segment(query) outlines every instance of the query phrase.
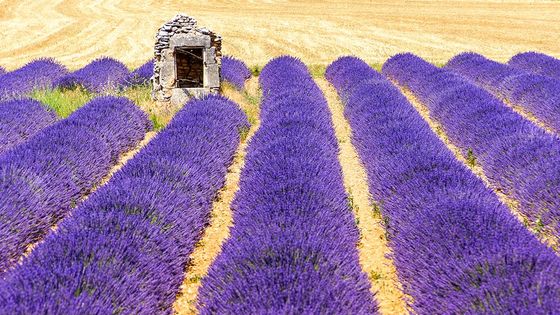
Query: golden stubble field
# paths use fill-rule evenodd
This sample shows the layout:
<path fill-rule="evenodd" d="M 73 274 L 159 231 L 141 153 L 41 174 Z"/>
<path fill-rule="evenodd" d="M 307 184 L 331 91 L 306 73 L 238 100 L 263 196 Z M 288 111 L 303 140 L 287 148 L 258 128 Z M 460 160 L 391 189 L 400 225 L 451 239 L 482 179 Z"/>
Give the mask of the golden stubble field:
<path fill-rule="evenodd" d="M 537 50 L 560 57 L 560 1 L 554 1 L 297 1 L 140 1 L 124 0 L 96 1 L 58 0 L 44 1 L 0 0 L 0 65 L 13 69 L 34 58 L 45 56 L 54 57 L 72 68 L 76 68 L 103 54 L 117 58 L 130 66 L 137 66 L 152 56 L 152 49 L 155 32 L 159 26 L 179 12 L 183 12 L 196 18 L 200 25 L 209 27 L 224 37 L 224 53 L 241 58 L 251 65 L 264 64 L 271 58 L 283 54 L 292 54 L 311 64 L 327 64 L 339 55 L 355 54 L 372 63 L 381 63 L 396 52 L 411 51 L 434 62 L 443 62 L 460 51 L 477 51 L 491 58 L 504 61 L 519 51 Z"/>

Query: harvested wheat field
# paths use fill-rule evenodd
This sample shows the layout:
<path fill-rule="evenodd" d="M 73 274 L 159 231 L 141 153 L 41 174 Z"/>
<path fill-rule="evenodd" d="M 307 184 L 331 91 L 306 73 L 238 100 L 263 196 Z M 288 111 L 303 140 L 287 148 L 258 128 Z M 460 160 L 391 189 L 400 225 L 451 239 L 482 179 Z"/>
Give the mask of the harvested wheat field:
<path fill-rule="evenodd" d="M 264 65 L 270 58 L 283 54 L 293 55 L 310 64 L 327 64 L 340 55 L 353 54 L 363 57 L 368 63 L 381 63 L 397 52 L 409 51 L 435 62 L 444 62 L 458 52 L 476 51 L 490 58 L 505 61 L 516 53 L 529 50 L 537 50 L 560 57 L 560 1 L 297 1 L 144 1 L 140 4 L 136 1 L 9 1 L 0 1 L 0 48 L 0 57 L 8 68 L 15 68 L 34 58 L 47 56 L 56 58 L 72 68 L 83 66 L 93 59 L 103 55 L 114 57 L 131 66 L 138 66 L 151 56 L 155 32 L 160 25 L 178 12 L 183 12 L 196 18 L 201 25 L 207 25 L 224 37 L 224 52 L 240 58 L 250 65 Z"/>
<path fill-rule="evenodd" d="M 0 1 L 0 252 L 0 314 L 536 314 L 560 314 L 560 1 L 345 1 L 250 1 L 151 2 L 117 1 Z"/>

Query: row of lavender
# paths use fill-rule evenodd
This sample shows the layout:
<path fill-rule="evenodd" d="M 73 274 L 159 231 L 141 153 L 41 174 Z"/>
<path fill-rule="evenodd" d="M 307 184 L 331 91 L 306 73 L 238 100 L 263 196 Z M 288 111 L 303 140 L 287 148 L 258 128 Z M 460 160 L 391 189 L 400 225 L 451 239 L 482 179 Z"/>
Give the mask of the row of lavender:
<path fill-rule="evenodd" d="M 27 250 L 29 245 L 37 241 L 97 184 L 117 161 L 119 155 L 135 146 L 144 136 L 145 132 L 151 127 L 146 115 L 131 102 L 125 98 L 101 97 L 91 101 L 68 118 L 44 129 L 29 140 L 0 156 L 0 240 L 0 273 L 14 265 Z"/>
<path fill-rule="evenodd" d="M 384 68 L 384 73 L 412 91 L 430 110 L 431 116 L 442 124 L 448 137 L 461 148 L 464 154 L 472 152 L 493 185 L 520 202 L 519 210 L 538 227 L 546 229 L 556 241 L 560 240 L 560 197 L 557 192 L 560 188 L 560 139 L 547 133 L 519 115 L 489 93 L 451 72 L 436 67 L 411 54 L 403 54 L 394 57 L 387 62 Z"/>
<path fill-rule="evenodd" d="M 127 87 L 148 84 L 153 74 L 154 64 L 152 59 L 135 70 L 130 72 L 124 64 L 117 60 L 107 57 L 103 57 L 93 61 L 84 67 L 71 73 L 63 66 L 52 59 L 45 58 L 36 60 L 16 70 L 4 74 L 5 70 L 0 67 L 0 101 L 22 97 L 36 89 L 53 88 L 57 87 L 64 88 L 72 88 L 76 86 L 81 86 L 88 91 L 94 93 L 100 93 Z M 235 58 L 225 56 L 222 61 L 222 75 L 224 80 L 232 83 L 240 91 L 251 74 L 245 63 Z"/>
<path fill-rule="evenodd" d="M 513 217 L 509 211 L 483 183 L 455 158 L 396 87 L 362 61 L 351 56 L 336 61 L 327 68 L 326 77 L 337 89 L 345 105 L 345 114 L 353 129 L 352 139 L 367 170 L 370 190 L 375 199 L 381 202 L 382 214 L 387 222 L 387 229 L 394 262 L 405 293 L 411 297 L 410 305 L 417 314 L 455 314 L 478 313 L 509 314 L 552 314 L 560 301 L 560 261 L 553 251 L 542 244 Z M 384 71 L 394 77 L 417 78 L 417 68 L 407 67 L 397 62 L 407 55 L 394 57 L 384 67 Z M 430 87 L 429 78 L 422 77 L 425 84 Z"/>
<path fill-rule="evenodd" d="M 219 96 L 211 96 L 204 99 L 191 101 L 175 116 L 172 122 L 102 187 L 73 212 L 72 216 L 62 222 L 56 232 L 51 234 L 21 264 L 5 275 L 0 285 L 0 303 L 3 314 L 169 314 L 183 278 L 188 258 L 209 219 L 212 201 L 224 181 L 225 174 L 240 140 L 239 130 L 248 127 L 247 119 L 236 104 Z"/>
<path fill-rule="evenodd" d="M 456 56 L 449 61 L 445 68 L 457 73 L 487 89 L 495 95 L 504 99 L 513 104 L 518 105 L 551 128 L 557 133 L 560 133 L 560 79 L 531 72 L 527 72 L 523 69 L 531 69 L 543 73 L 548 73 L 540 69 L 552 63 L 554 59 L 543 65 L 525 55 L 513 58 L 510 62 L 511 66 L 490 60 L 481 55 L 473 53 L 464 53 Z M 536 64 L 537 69 L 529 68 L 526 64 Z M 522 62 L 529 59 L 535 62 Z"/>
<path fill-rule="evenodd" d="M 115 84 L 130 86 L 146 84 L 149 80 L 153 72 L 153 62 L 149 61 L 131 73 L 129 73 L 125 66 L 116 60 L 108 58 L 102 58 L 73 73 L 67 74 L 64 68 L 53 61 L 45 59 L 30 63 L 22 68 L 12 72 L 3 79 L 0 78 L 0 100 L 4 98 L 9 99 L 17 95 L 23 95 L 35 89 L 50 86 L 64 87 L 69 88 L 76 85 L 81 85 L 90 91 L 100 92 Z M 56 122 L 56 116 L 52 111 L 37 101 L 23 98 L 4 102 L 0 102 L 0 154 L 5 152 L 23 142 L 44 128 Z M 231 57 L 223 57 L 222 73 L 223 79 L 232 83 L 239 91 L 244 87 L 244 83 L 250 76 L 249 70 L 243 62 Z M 0 68 L 0 77 L 4 69 Z"/>
<path fill-rule="evenodd" d="M 560 59 L 555 58 L 551 56 L 545 54 L 534 52 L 528 52 L 524 53 L 521 53 L 514 56 L 509 60 L 508 65 L 521 70 L 538 74 L 557 79 L 560 79 Z"/>
<path fill-rule="evenodd" d="M 12 71 L 0 76 L 0 101 L 13 99 L 22 97 L 36 89 L 41 89 L 59 87 L 71 87 L 79 84 L 89 91 L 97 93 L 102 92 L 108 89 L 147 83 L 151 76 L 153 71 L 153 61 L 148 62 L 137 69 L 131 72 L 120 62 L 112 58 L 104 57 L 95 60 L 81 69 L 74 72 L 70 72 L 62 65 L 52 59 L 46 58 L 35 60 L 16 70 Z"/>
<path fill-rule="evenodd" d="M 26 99 L 0 102 L 0 155 L 12 148 L 25 141 L 46 127 L 53 124 L 57 121 L 57 116 L 53 111 L 49 110 L 38 101 Z"/>
<path fill-rule="evenodd" d="M 264 68 L 259 78 L 264 97 L 261 106 L 261 126 L 250 142 L 237 196 L 232 206 L 234 225 L 230 231 L 230 237 L 222 247 L 222 252 L 213 263 L 208 274 L 203 280 L 199 295 L 199 309 L 201 314 L 227 313 L 236 314 L 265 314 L 375 313 L 376 305 L 367 278 L 359 266 L 356 246 L 359 236 L 343 185 L 341 169 L 337 159 L 338 147 L 325 98 L 302 62 L 291 57 L 279 57 L 269 62 Z"/>

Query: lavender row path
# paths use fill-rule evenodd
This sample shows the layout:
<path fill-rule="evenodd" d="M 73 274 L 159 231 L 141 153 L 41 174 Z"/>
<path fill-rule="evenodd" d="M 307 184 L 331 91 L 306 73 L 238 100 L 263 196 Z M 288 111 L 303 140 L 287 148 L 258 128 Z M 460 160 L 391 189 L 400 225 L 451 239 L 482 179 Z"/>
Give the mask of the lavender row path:
<path fill-rule="evenodd" d="M 549 314 L 555 311 L 560 300 L 560 260 L 551 249 L 542 244 L 513 217 L 506 206 L 500 203 L 492 191 L 454 156 L 397 88 L 364 62 L 354 57 L 342 57 L 327 68 L 326 77 L 337 88 L 345 106 L 345 114 L 353 128 L 352 140 L 367 170 L 372 196 L 381 202 L 381 211 L 384 218 L 395 265 L 406 294 L 410 295 L 409 306 L 414 314 Z M 415 69 L 403 69 L 402 72 L 416 74 Z"/>
<path fill-rule="evenodd" d="M 560 79 L 560 59 L 555 58 L 542 53 L 534 52 L 527 52 L 523 53 L 520 53 L 514 56 L 509 60 L 508 65 L 513 67 L 524 71 L 542 75 L 556 79 Z"/>
<path fill-rule="evenodd" d="M 324 78 L 314 78 L 322 90 L 328 102 L 337 139 L 340 150 L 339 155 L 339 160 L 342 168 L 344 184 L 349 197 L 351 207 L 356 218 L 356 224 L 360 232 L 360 238 L 357 246 L 360 264 L 368 276 L 371 286 L 370 291 L 375 294 L 380 314 L 407 314 L 406 299 L 403 294 L 394 264 L 390 256 L 391 250 L 388 245 L 387 236 L 382 216 L 379 210 L 379 204 L 372 198 L 368 188 L 367 173 L 351 140 L 352 129 L 344 115 L 344 106 L 338 97 L 336 89 Z"/>
<path fill-rule="evenodd" d="M 390 59 L 384 67 L 384 73 L 412 92 L 424 104 L 428 107 L 432 118 L 441 123 L 447 136 L 460 148 L 465 156 L 469 156 L 479 164 L 493 186 L 519 202 L 519 210 L 531 226 L 545 238 L 551 239 L 553 245 L 558 244 L 560 237 L 560 196 L 556 193 L 560 188 L 560 139 L 539 128 L 505 106 L 489 93 L 457 75 L 436 67 L 411 54 L 402 54 Z"/>
<path fill-rule="evenodd" d="M 246 90 L 240 91 L 232 86 L 223 86 L 221 93 L 238 104 L 246 115 L 251 128 L 241 130 L 241 143 L 227 172 L 224 185 L 213 202 L 209 225 L 204 231 L 203 235 L 196 245 L 191 255 L 188 267 L 178 295 L 173 307 L 174 315 L 196 314 L 196 305 L 198 292 L 202 279 L 207 273 L 210 266 L 221 250 L 222 245 L 229 235 L 229 231 L 232 224 L 232 217 L 231 204 L 238 189 L 241 170 L 244 164 L 248 141 L 252 138 L 260 123 L 258 118 L 260 93 L 257 77 L 253 77 L 247 84 Z"/>
<path fill-rule="evenodd" d="M 0 76 L 0 101 L 3 101 L 21 98 L 35 90 L 42 89 L 46 89 L 54 87 L 56 81 L 68 73 L 67 69 L 53 59 L 42 58 L 31 62 L 20 68 Z"/>
<path fill-rule="evenodd" d="M 17 314 L 169 314 L 183 278 L 183 274 L 194 246 L 208 223 L 213 198 L 224 182 L 224 176 L 240 140 L 240 131 L 247 128 L 247 120 L 236 104 L 220 96 L 210 96 L 203 99 L 191 101 L 175 116 L 171 123 L 118 172 L 113 176 L 111 180 L 74 211 L 73 215 L 62 222 L 55 233 L 50 234 L 21 264 L 5 275 L 0 284 L 0 313 Z"/>
<path fill-rule="evenodd" d="M 341 169 L 337 159 L 338 149 L 326 100 L 301 61 L 290 57 L 279 57 L 269 62 L 263 69 L 259 79 L 263 93 L 260 116 L 261 126 L 250 141 L 238 192 L 232 206 L 234 224 L 220 254 L 211 266 L 208 274 L 202 281 L 199 296 L 199 310 L 201 314 L 222 313 L 249 314 L 278 313 L 375 313 L 377 308 L 366 276 L 360 268 L 356 246 L 359 236 L 343 185 Z"/>
<path fill-rule="evenodd" d="M 488 59 L 481 55 L 473 53 L 462 53 L 452 58 L 444 68 L 456 73 L 486 89 L 512 106 L 529 119 L 534 120 L 536 124 L 540 125 L 554 133 L 560 134 L 560 79 L 553 78 L 525 71 L 497 62 Z"/>
<path fill-rule="evenodd" d="M 25 141 L 43 129 L 51 125 L 57 121 L 57 116 L 52 110 L 48 109 L 41 103 L 37 101 L 29 99 L 23 99 L 19 100 L 13 100 L 4 102 L 0 102 L 0 155 L 12 148 Z"/>
<path fill-rule="evenodd" d="M 144 137 L 151 125 L 145 114 L 126 98 L 108 97 L 101 97 L 93 100 L 76 111 L 69 117 L 44 129 L 26 142 L 0 156 L 0 240 L 0 274 L 14 265 L 27 250 L 29 246 L 38 241 L 88 193 L 95 187 L 117 162 L 120 155 L 136 146 Z"/>

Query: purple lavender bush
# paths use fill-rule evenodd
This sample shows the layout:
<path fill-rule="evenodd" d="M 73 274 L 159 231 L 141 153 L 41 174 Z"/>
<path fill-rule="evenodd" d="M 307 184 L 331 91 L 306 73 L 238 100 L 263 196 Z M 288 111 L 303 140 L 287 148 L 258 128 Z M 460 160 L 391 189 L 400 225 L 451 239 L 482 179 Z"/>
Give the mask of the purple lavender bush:
<path fill-rule="evenodd" d="M 172 122 L 101 188 L 75 210 L 72 216 L 62 221 L 56 232 L 50 234 L 22 263 L 5 275 L 0 284 L 0 314 L 171 314 L 173 303 L 181 285 L 188 259 L 209 220 L 213 200 L 219 188 L 223 186 L 226 172 L 240 141 L 239 129 L 249 126 L 246 117 L 236 104 L 222 96 L 209 96 L 203 99 L 190 101 L 174 118 Z"/>
<path fill-rule="evenodd" d="M 130 73 L 126 66 L 118 60 L 108 57 L 102 57 L 93 61 L 84 67 L 61 78 L 55 82 L 55 86 L 65 89 L 80 86 L 92 93 L 101 93 L 118 89 L 124 84 Z"/>
<path fill-rule="evenodd" d="M 402 54 L 390 59 L 384 68 L 384 73 L 412 91 L 430 110 L 430 115 L 441 123 L 450 140 L 463 150 L 464 155 L 472 154 L 476 159 L 493 185 L 521 203 L 519 209 L 538 229 L 544 229 L 553 239 L 560 240 L 560 196 L 556 193 L 560 188 L 560 139 L 542 130 L 513 111 L 492 95 L 457 75 L 436 67 L 411 54 Z"/>
<path fill-rule="evenodd" d="M 7 72 L 1 65 L 0 68 L 0 76 L 1 76 Z"/>
<path fill-rule="evenodd" d="M 302 62 L 294 58 L 284 56 L 272 60 L 263 69 L 260 79 L 264 99 L 261 104 L 261 125 L 249 144 L 245 166 L 241 175 L 239 191 L 232 205 L 234 224 L 220 254 L 213 263 L 199 290 L 199 309 L 201 314 L 266 314 L 375 313 L 377 308 L 366 276 L 360 268 L 356 246 L 359 236 L 343 185 L 341 169 L 337 159 L 338 147 L 325 98 Z"/>
<path fill-rule="evenodd" d="M 23 142 L 46 127 L 56 122 L 57 118 L 56 114 L 37 101 L 29 99 L 22 99 L 3 102 L 0 102 L 0 154 L 5 152 Z"/>
<path fill-rule="evenodd" d="M 0 156 L 0 240 L 0 274 L 14 265 L 31 244 L 39 240 L 62 218 L 108 173 L 111 167 L 117 160 L 118 155 L 132 148 L 143 138 L 145 133 L 152 126 L 145 114 L 126 98 L 108 97 L 101 97 L 93 100 L 76 111 L 68 118 L 42 130 L 26 142 Z"/>
<path fill-rule="evenodd" d="M 526 52 L 524 53 L 520 53 L 514 56 L 509 60 L 508 65 L 514 68 L 520 69 L 520 70 L 553 78 L 560 79 L 560 59 L 555 58 L 551 56 L 542 53 L 536 52 Z"/>
<path fill-rule="evenodd" d="M 394 262 L 405 293 L 411 297 L 409 305 L 415 314 L 550 314 L 556 312 L 560 299 L 560 260 L 553 251 L 541 243 L 524 227 L 480 180 L 453 156 L 399 90 L 378 73 L 372 73 L 365 62 L 355 57 L 342 57 L 328 67 L 325 76 L 339 92 L 345 105 L 345 114 L 352 128 L 352 140 L 367 171 L 370 193 L 380 203 Z M 404 67 L 405 62 L 411 62 L 411 55 L 398 55 L 388 61 L 383 69 L 392 79 L 421 83 L 417 77 L 422 67 Z"/>
<path fill-rule="evenodd" d="M 221 74 L 222 80 L 230 83 L 239 90 L 242 90 L 244 87 L 246 79 L 247 80 L 251 77 L 251 73 L 247 66 L 243 61 L 230 56 L 224 56 L 221 61 Z"/>
<path fill-rule="evenodd" d="M 473 53 L 464 53 L 456 56 L 449 61 L 445 68 L 454 72 L 490 91 L 495 95 L 523 108 L 551 128 L 557 133 L 560 133 L 560 80 L 536 74 L 526 72 L 488 59 L 481 55 Z"/>
<path fill-rule="evenodd" d="M 20 68 L 0 76 L 0 101 L 4 101 L 23 97 L 30 93 L 36 89 L 45 89 L 52 88 L 55 81 L 69 73 L 66 68 L 53 59 L 47 58 L 42 58 L 33 61 Z"/>
<path fill-rule="evenodd" d="M 150 84 L 151 77 L 153 76 L 154 68 L 154 59 L 148 61 L 130 73 L 123 84 L 125 87 L 132 86 L 146 85 Z"/>

